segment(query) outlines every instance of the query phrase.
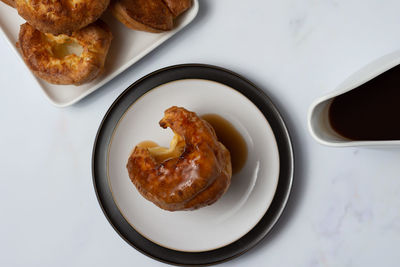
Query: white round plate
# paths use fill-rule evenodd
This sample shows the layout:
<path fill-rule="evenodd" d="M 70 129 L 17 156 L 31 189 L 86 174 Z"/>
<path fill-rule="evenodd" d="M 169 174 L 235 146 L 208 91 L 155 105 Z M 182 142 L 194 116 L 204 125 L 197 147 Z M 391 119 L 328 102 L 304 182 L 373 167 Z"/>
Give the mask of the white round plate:
<path fill-rule="evenodd" d="M 151 241 L 165 247 L 175 250 L 193 252 L 213 250 L 231 243 L 243 236 L 255 226 L 265 213 L 273 198 L 278 181 L 279 171 L 279 154 L 273 131 L 263 115 L 254 104 L 239 92 L 223 84 L 207 80 L 193 79 L 187 79 L 167 83 L 159 86 L 146 93 L 130 106 L 119 122 L 114 132 L 109 149 L 108 160 L 108 178 L 114 199 L 122 214 L 135 230 Z M 195 112 L 199 115 L 210 113 L 215 113 L 225 118 L 232 123 L 245 139 L 248 149 L 248 159 L 242 171 L 232 177 L 231 185 L 226 194 L 213 205 L 194 211 L 169 212 L 161 209 L 141 196 L 129 178 L 126 166 L 129 156 L 135 145 L 144 140 L 154 140 L 159 144 L 167 147 L 173 135 L 171 130 L 162 129 L 158 124 L 165 110 L 172 106 L 179 106 Z"/>

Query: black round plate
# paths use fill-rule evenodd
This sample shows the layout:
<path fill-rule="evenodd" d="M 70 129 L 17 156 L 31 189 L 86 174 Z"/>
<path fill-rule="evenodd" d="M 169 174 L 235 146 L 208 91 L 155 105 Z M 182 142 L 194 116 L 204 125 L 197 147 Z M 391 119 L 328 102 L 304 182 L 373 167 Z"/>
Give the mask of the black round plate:
<path fill-rule="evenodd" d="M 240 75 L 219 67 L 200 64 L 183 64 L 164 68 L 156 71 L 142 78 L 127 88 L 113 103 L 102 120 L 94 143 L 92 159 L 92 167 L 93 183 L 99 203 L 107 219 L 120 236 L 128 243 L 141 252 L 157 260 L 178 265 L 199 265 L 214 264 L 231 259 L 244 253 L 261 241 L 277 222 L 285 207 L 289 197 L 293 180 L 294 168 L 294 157 L 290 137 L 282 117 L 272 102 L 265 93 Z M 226 85 L 240 92 L 255 104 L 268 121 L 274 133 L 278 145 L 280 164 L 280 171 L 277 189 L 272 202 L 266 213 L 254 228 L 238 240 L 222 248 L 203 252 L 185 252 L 173 250 L 157 245 L 136 232 L 124 218 L 117 207 L 111 193 L 107 177 L 107 152 L 114 129 L 124 112 L 141 96 L 159 85 L 181 79 L 201 79 L 215 81 Z"/>

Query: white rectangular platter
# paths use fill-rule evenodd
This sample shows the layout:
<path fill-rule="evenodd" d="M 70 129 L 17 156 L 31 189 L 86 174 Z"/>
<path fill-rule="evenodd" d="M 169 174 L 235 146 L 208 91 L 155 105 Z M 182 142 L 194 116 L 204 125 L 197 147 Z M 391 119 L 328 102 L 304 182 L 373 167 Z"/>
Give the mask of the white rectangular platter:
<path fill-rule="evenodd" d="M 171 31 L 163 33 L 150 33 L 131 30 L 118 21 L 107 11 L 105 13 L 102 18 L 109 26 L 113 34 L 113 38 L 109 52 L 106 60 L 104 73 L 93 81 L 89 83 L 78 86 L 70 85 L 56 85 L 50 84 L 36 77 L 37 85 L 42 90 L 49 101 L 56 106 L 61 107 L 65 107 L 73 104 L 93 92 L 112 79 L 171 37 L 191 22 L 196 16 L 198 12 L 198 0 L 193 0 L 193 6 L 178 18 L 176 22 L 175 28 Z M 24 63 L 17 49 L 16 44 L 18 38 L 19 26 L 25 22 L 18 14 L 16 10 L 0 1 L 0 31 L 9 43 L 17 56 L 24 65 Z"/>

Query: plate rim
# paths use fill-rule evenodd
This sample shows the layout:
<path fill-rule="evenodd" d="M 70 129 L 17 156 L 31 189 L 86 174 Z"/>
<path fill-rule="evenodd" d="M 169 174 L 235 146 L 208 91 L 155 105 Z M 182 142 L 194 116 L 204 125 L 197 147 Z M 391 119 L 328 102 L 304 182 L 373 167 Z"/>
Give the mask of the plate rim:
<path fill-rule="evenodd" d="M 251 249 L 264 239 L 277 223 L 283 212 L 289 199 L 294 179 L 294 154 L 292 141 L 284 120 L 280 113 L 266 93 L 242 76 L 236 73 L 221 67 L 205 64 L 192 63 L 169 66 L 152 72 L 133 83 L 119 95 L 106 112 L 99 126 L 94 142 L 92 153 L 92 180 L 97 199 L 103 213 L 116 232 L 130 245 L 143 254 L 161 262 L 177 265 L 210 265 L 224 262 L 239 256 Z M 96 153 L 99 148 L 105 125 L 118 108 L 118 104 L 133 90 L 136 96 L 127 102 L 131 105 L 144 94 L 160 85 L 168 82 L 183 79 L 202 79 L 221 83 L 234 89 L 250 100 L 261 112 L 272 128 L 278 148 L 280 162 L 278 184 L 273 198 L 267 211 L 256 225 L 247 233 L 237 240 L 221 248 L 200 252 L 182 252 L 162 247 L 140 235 L 135 229 L 131 229 L 137 237 L 146 243 L 139 247 L 138 242 L 135 238 L 124 236 L 128 234 L 122 231 L 123 226 L 117 225 L 113 220 L 118 214 L 109 214 L 104 205 L 101 191 L 104 189 L 100 187 L 98 179 L 98 167 L 101 157 Z M 187 76 L 191 77 L 169 78 L 161 78 L 162 83 L 137 91 L 143 83 L 153 80 L 169 72 L 175 72 L 177 76 Z M 208 255 L 221 253 L 225 255 L 216 260 L 204 260 Z M 216 76 L 212 78 L 198 78 L 208 71 Z M 233 82 L 243 83 L 244 87 L 239 89 L 228 84 Z M 203 261 L 190 260 L 190 256 L 195 257 L 195 253 L 197 258 L 202 257 Z M 113 198 L 111 198 L 112 202 L 117 209 L 117 213 L 123 218 Z M 111 131 L 112 134 L 120 118 L 120 116 Z M 127 110 L 125 108 L 118 111 L 122 114 Z M 107 152 L 109 142 L 104 145 Z M 219 74 L 222 80 L 216 80 Z M 107 175 L 104 183 L 108 184 Z M 199 70 L 205 72 L 200 75 Z M 164 253 L 171 253 L 166 257 Z M 123 219 L 131 227 L 130 223 Z"/>

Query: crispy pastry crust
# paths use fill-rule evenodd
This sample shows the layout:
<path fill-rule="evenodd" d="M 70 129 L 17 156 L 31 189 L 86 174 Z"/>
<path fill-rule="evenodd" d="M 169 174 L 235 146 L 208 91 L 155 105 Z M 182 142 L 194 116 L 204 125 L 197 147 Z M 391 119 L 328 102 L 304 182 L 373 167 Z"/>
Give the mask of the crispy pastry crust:
<path fill-rule="evenodd" d="M 171 30 L 173 27 L 173 20 L 174 16 L 163 1 L 164 0 L 117 0 L 112 2 L 110 6 L 111 11 L 114 16 L 127 27 L 137 30 L 151 32 L 159 32 Z"/>
<path fill-rule="evenodd" d="M 171 211 L 184 210 L 194 210 L 214 203 L 225 193 L 230 184 L 232 173 L 230 154 L 228 150 L 218 141 L 214 130 L 210 124 L 198 117 L 195 113 L 179 107 L 171 107 L 165 111 L 165 116 L 160 122 L 160 126 L 164 128 L 170 127 L 176 134 L 183 138 L 185 145 L 184 151 L 180 157 L 171 158 L 159 163 L 154 159 L 147 148 L 136 146 L 128 160 L 127 167 L 130 179 L 142 195 L 147 199 L 163 209 Z"/>
<path fill-rule="evenodd" d="M 110 0 L 15 0 L 16 7 L 20 16 L 24 18 L 27 22 L 40 31 L 46 33 L 50 33 L 55 35 L 62 34 L 67 34 L 69 35 L 97 20 L 108 7 Z"/>
<path fill-rule="evenodd" d="M 90 81 L 97 77 L 103 70 L 106 56 L 112 39 L 112 35 L 106 24 L 100 20 L 74 33 L 70 36 L 64 34 L 56 36 L 42 33 L 27 23 L 21 25 L 20 29 L 18 46 L 25 62 L 35 75 L 53 84 L 70 84 L 79 85 Z M 69 54 L 60 58 L 56 53 L 56 49 L 63 45 L 73 43 L 77 44 L 83 48 L 81 55 Z"/>
<path fill-rule="evenodd" d="M 175 17 L 177 17 L 178 16 L 189 8 L 190 8 L 192 4 L 192 0 L 163 0 L 166 4 L 174 16 Z"/>

